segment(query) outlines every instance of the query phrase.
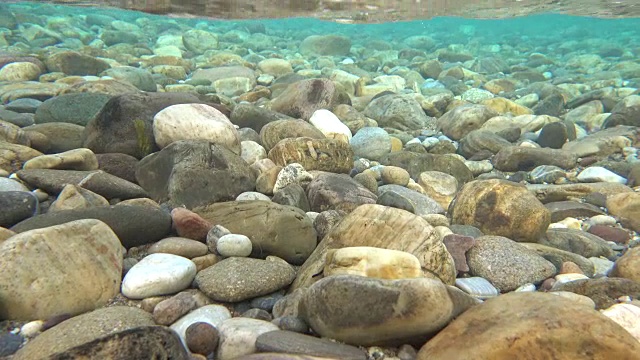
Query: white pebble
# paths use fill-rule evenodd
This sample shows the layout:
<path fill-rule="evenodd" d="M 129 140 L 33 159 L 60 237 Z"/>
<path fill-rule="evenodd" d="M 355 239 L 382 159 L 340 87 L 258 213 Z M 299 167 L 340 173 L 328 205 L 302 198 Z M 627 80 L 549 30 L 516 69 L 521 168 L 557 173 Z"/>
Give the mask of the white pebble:
<path fill-rule="evenodd" d="M 625 184 L 628 182 L 624 177 L 622 177 L 603 167 L 594 166 L 585 169 L 577 175 L 577 180 L 581 182 L 607 182 Z"/>
<path fill-rule="evenodd" d="M 196 265 L 190 260 L 186 258 L 172 254 L 156 253 L 147 256 L 131 268 L 127 273 L 122 283 L 122 294 L 131 299 L 141 299 L 153 296 L 167 295 L 176 293 L 189 287 L 196 274 Z"/>
<path fill-rule="evenodd" d="M 229 234 L 221 237 L 217 240 L 216 247 L 217 252 L 221 255 L 227 257 L 247 257 L 251 254 L 252 250 L 252 245 L 251 241 L 247 236 L 239 234 Z"/>
<path fill-rule="evenodd" d="M 590 226 L 599 225 L 615 226 L 617 222 L 616 219 L 611 216 L 605 215 L 595 215 L 587 220 L 587 222 Z"/>
<path fill-rule="evenodd" d="M 35 320 L 37 321 L 32 321 L 25 324 L 20 328 L 20 333 L 23 337 L 30 338 L 35 336 L 41 332 L 44 324 L 45 323 L 41 320 Z"/>

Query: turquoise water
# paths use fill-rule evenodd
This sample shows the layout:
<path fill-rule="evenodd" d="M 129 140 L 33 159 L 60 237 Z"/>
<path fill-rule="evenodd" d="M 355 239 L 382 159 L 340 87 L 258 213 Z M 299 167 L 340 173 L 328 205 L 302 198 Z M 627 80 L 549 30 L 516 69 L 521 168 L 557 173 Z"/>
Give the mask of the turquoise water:
<path fill-rule="evenodd" d="M 204 28 L 218 32 L 239 29 L 257 23 L 265 25 L 266 34 L 299 40 L 313 34 L 341 34 L 350 37 L 355 45 L 364 44 L 372 40 L 382 40 L 393 44 L 409 36 L 418 35 L 428 35 L 438 42 L 439 47 L 454 44 L 505 45 L 524 47 L 529 50 L 533 47 L 537 51 L 544 53 L 553 53 L 560 44 L 579 41 L 572 50 L 581 51 L 597 50 L 597 46 L 620 47 L 632 51 L 636 57 L 640 42 L 640 18 L 614 19 L 607 19 L 580 17 L 555 14 L 545 14 L 509 19 L 485 20 L 443 17 L 425 20 L 376 24 L 344 24 L 307 18 L 268 19 L 256 20 L 216 20 L 192 18 L 177 18 L 116 9 L 74 7 L 59 5 L 27 3 L 9 4 L 12 11 L 21 14 L 27 14 L 23 25 L 29 25 L 28 20 L 35 20 L 35 16 L 75 17 L 90 14 L 108 15 L 122 21 L 133 22 L 142 18 L 165 24 L 167 33 L 176 33 L 180 30 L 170 25 Z M 69 22 L 82 23 L 77 18 Z M 150 35 L 162 35 L 162 32 Z"/>

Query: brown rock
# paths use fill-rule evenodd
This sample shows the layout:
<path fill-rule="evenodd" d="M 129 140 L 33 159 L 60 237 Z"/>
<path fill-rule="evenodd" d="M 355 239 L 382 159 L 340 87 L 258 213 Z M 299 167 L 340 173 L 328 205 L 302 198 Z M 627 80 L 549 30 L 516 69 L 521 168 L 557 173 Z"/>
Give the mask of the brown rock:
<path fill-rule="evenodd" d="M 325 135 L 317 128 L 306 121 L 294 119 L 283 119 L 270 122 L 266 124 L 261 128 L 260 133 L 261 144 L 268 151 L 272 149 L 278 142 L 285 139 L 303 137 L 315 139 L 324 139 Z"/>
<path fill-rule="evenodd" d="M 578 265 L 570 261 L 566 261 L 568 262 L 563 262 L 559 271 L 558 274 L 584 274 L 581 269 Z"/>
<path fill-rule="evenodd" d="M 269 151 L 268 156 L 277 166 L 285 166 L 292 163 L 298 163 L 304 167 L 307 171 L 315 170 L 326 171 L 336 173 L 349 173 L 352 167 L 353 157 L 353 151 L 348 143 L 342 141 L 330 139 L 313 139 L 304 137 L 298 138 L 285 139 L 279 142 Z"/>
<path fill-rule="evenodd" d="M 577 156 L 569 151 L 546 148 L 535 148 L 519 146 L 503 147 L 495 156 L 492 161 L 495 168 L 502 171 L 518 171 L 522 170 L 527 171 L 541 165 L 554 165 L 566 169 L 571 169 L 575 167 L 577 163 Z"/>
<path fill-rule="evenodd" d="M 438 280 L 423 278 L 392 280 L 375 279 L 357 276 L 340 275 L 327 277 L 315 283 L 306 290 L 299 305 L 301 316 L 317 334 L 350 344 L 366 346 L 377 345 L 397 345 L 410 342 L 420 342 L 439 331 L 455 317 L 478 302 L 458 289 L 444 284 Z M 414 302 L 408 299 L 421 299 Z"/>
<path fill-rule="evenodd" d="M 569 217 L 577 218 L 586 217 L 590 217 L 598 215 L 603 215 L 604 213 L 601 209 L 596 206 L 587 203 L 583 203 L 575 201 L 558 201 L 556 202 L 546 203 L 545 206 L 551 213 L 551 222 L 557 222 Z"/>
<path fill-rule="evenodd" d="M 312 211 L 321 212 L 329 210 L 334 210 L 350 212 L 362 204 L 372 204 L 376 203 L 377 197 L 362 185 L 347 175 L 330 173 L 316 173 L 314 179 L 307 187 L 307 195 Z"/>
<path fill-rule="evenodd" d="M 71 318 L 44 332 L 30 342 L 16 353 L 14 357 L 15 360 L 31 360 L 48 359 L 54 354 L 63 352 L 112 334 L 116 334 L 125 330 L 154 325 L 151 315 L 143 310 L 125 306 L 114 306 L 100 309 Z"/>
<path fill-rule="evenodd" d="M 629 279 L 640 283 L 640 247 L 630 249 L 621 257 L 616 261 L 613 269 L 610 275 L 615 277 L 619 277 Z"/>
<path fill-rule="evenodd" d="M 466 253 L 475 243 L 474 237 L 455 234 L 450 234 L 443 237 L 443 242 L 454 261 L 456 269 L 458 273 L 462 273 L 469 272 L 469 267 L 467 263 Z"/>
<path fill-rule="evenodd" d="M 513 240 L 535 242 L 539 236 L 543 234 L 550 222 L 550 213 L 525 187 L 511 182 L 495 179 L 497 180 L 476 180 L 465 185 L 459 192 L 451 213 L 452 223 L 475 226 L 485 234 L 504 236 Z"/>
<path fill-rule="evenodd" d="M 592 234 L 597 236 L 607 241 L 611 241 L 620 244 L 627 244 L 630 239 L 631 235 L 629 231 L 627 230 L 615 227 L 603 225 L 592 225 L 587 231 Z"/>
<path fill-rule="evenodd" d="M 331 109 L 340 104 L 351 104 L 349 97 L 344 91 L 339 90 L 335 83 L 327 79 L 310 79 L 296 82 L 292 84 L 279 96 L 272 101 L 271 108 L 272 110 L 297 118 L 308 120 L 315 111 L 319 109 Z"/>
<path fill-rule="evenodd" d="M 585 197 L 595 193 L 599 193 L 605 195 L 611 195 L 621 193 L 633 192 L 633 190 L 627 186 L 616 183 L 601 182 L 599 183 L 591 183 L 569 184 L 560 185 L 550 184 L 537 184 L 527 185 L 527 189 L 535 195 L 537 199 L 544 203 L 569 200 L 571 199 Z"/>
<path fill-rule="evenodd" d="M 446 113 L 437 120 L 437 127 L 448 137 L 454 140 L 460 140 L 470 132 L 480 128 L 485 122 L 491 118 L 499 115 L 496 111 L 484 105 L 466 104 L 454 108 Z"/>
<path fill-rule="evenodd" d="M 216 351 L 220 335 L 216 327 L 206 322 L 197 322 L 190 325 L 186 330 L 185 334 L 187 347 L 194 353 L 208 356 Z"/>
<path fill-rule="evenodd" d="M 204 242 L 206 240 L 207 234 L 213 225 L 194 212 L 182 207 L 178 207 L 171 210 L 171 215 L 173 223 L 173 226 L 179 236 Z"/>
<path fill-rule="evenodd" d="M 306 288 L 319 279 L 325 264 L 326 254 L 329 249 L 358 246 L 366 246 L 405 251 L 415 255 L 419 260 L 426 277 L 439 279 L 448 284 L 454 284 L 456 271 L 453 260 L 434 229 L 427 221 L 418 216 L 399 209 L 373 204 L 366 204 L 358 207 L 330 231 L 299 270 L 298 275 L 290 289 L 292 291 L 298 288 Z"/>
<path fill-rule="evenodd" d="M 602 256 L 608 258 L 615 258 L 613 251 L 609 245 L 601 238 L 595 235 L 585 232 L 581 230 L 556 228 L 547 230 L 544 236 L 540 237 L 537 242 L 543 245 L 551 246 L 556 248 L 575 253 L 587 258 L 592 257 L 597 257 Z"/>
<path fill-rule="evenodd" d="M 423 346 L 418 354 L 418 360 L 481 359 L 501 360 L 525 358 L 534 360 L 553 359 L 637 359 L 640 348 L 640 343 L 621 327 L 603 315 L 585 306 L 577 304 L 572 300 L 544 293 L 510 293 L 490 300 L 465 312 L 437 335 Z"/>
<path fill-rule="evenodd" d="M 160 325 L 164 325 L 168 326 L 172 324 L 181 317 L 197 307 L 196 301 L 190 293 L 183 292 L 157 303 L 153 310 L 153 318 L 156 323 Z"/>
<path fill-rule="evenodd" d="M 580 272 L 590 277 L 594 276 L 595 269 L 592 261 L 580 255 L 571 252 L 540 244 L 534 243 L 520 243 L 523 245 L 536 252 L 554 265 L 557 269 L 561 268 L 563 263 L 570 262 L 577 264 L 581 271 Z"/>
<path fill-rule="evenodd" d="M 567 291 L 586 296 L 592 299 L 596 305 L 596 309 L 605 309 L 617 303 L 620 296 L 629 296 L 633 298 L 640 298 L 640 283 L 629 279 L 611 277 L 604 277 L 595 279 L 582 279 L 555 285 L 553 291 Z"/>
<path fill-rule="evenodd" d="M 625 222 L 634 230 L 640 232 L 640 193 L 627 193 L 615 194 L 607 197 L 606 204 L 610 214 L 622 218 L 624 223 Z"/>
<path fill-rule="evenodd" d="M 13 173 L 21 169 L 25 162 L 35 157 L 43 155 L 42 153 L 27 146 L 1 141 L 0 144 L 0 170 L 3 170 L 9 173 Z"/>
<path fill-rule="evenodd" d="M 49 359 L 61 360 L 68 359 L 124 359 L 143 358 L 147 357 L 154 358 L 168 358 L 178 360 L 189 360 L 190 358 L 178 336 L 175 332 L 165 327 L 159 326 L 146 326 L 127 330 L 113 334 L 107 336 L 51 356 Z"/>

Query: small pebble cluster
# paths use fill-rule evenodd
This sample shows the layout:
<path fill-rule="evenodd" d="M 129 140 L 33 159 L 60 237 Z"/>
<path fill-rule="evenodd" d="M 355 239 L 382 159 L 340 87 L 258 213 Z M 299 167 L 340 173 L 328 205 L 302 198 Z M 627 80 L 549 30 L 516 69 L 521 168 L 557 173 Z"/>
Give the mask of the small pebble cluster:
<path fill-rule="evenodd" d="M 640 352 L 640 169 L 638 146 L 640 142 L 640 27 L 623 22 L 602 23 L 616 34 L 568 25 L 566 17 L 540 34 L 498 30 L 479 24 L 431 21 L 366 29 L 319 22 L 228 22 L 160 17 L 137 13 L 15 3 L 0 5 L 0 358 L 19 360 L 75 358 L 110 359 L 351 359 L 356 360 L 541 359 L 638 359 Z"/>

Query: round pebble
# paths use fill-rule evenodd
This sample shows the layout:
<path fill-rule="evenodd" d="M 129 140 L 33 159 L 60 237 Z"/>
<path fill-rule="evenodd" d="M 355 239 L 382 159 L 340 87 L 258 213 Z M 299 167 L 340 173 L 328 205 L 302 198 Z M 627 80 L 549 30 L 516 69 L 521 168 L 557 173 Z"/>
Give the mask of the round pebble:
<path fill-rule="evenodd" d="M 247 236 L 239 234 L 229 234 L 221 237 L 217 240 L 216 247 L 217 252 L 221 255 L 227 257 L 247 257 L 251 254 L 252 250 L 252 245 L 251 241 Z"/>
<path fill-rule="evenodd" d="M 219 333 L 216 327 L 204 322 L 197 322 L 192 324 L 187 328 L 185 333 L 187 346 L 192 353 L 201 354 L 207 356 L 210 354 L 214 353 L 217 348 L 219 339 Z"/>

